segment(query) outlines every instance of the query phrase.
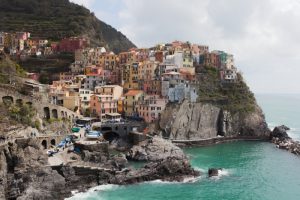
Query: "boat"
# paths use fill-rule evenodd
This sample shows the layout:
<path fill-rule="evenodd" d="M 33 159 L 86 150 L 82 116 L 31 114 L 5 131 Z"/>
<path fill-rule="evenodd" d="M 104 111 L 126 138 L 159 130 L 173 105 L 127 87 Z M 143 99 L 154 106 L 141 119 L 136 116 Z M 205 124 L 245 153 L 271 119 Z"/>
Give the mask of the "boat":
<path fill-rule="evenodd" d="M 78 127 L 74 127 L 71 129 L 73 133 L 76 133 L 80 131 L 80 128 Z"/>
<path fill-rule="evenodd" d="M 97 131 L 88 131 L 86 134 L 86 138 L 89 139 L 99 139 L 101 136 L 102 135 L 101 132 Z"/>

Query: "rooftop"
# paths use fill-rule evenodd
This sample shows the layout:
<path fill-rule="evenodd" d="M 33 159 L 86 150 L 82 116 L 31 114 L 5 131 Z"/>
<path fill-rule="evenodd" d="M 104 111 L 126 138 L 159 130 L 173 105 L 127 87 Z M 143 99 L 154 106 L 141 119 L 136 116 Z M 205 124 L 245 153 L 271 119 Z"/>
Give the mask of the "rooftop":
<path fill-rule="evenodd" d="M 144 93 L 143 92 L 142 90 L 130 90 L 124 95 L 127 96 L 134 96 L 140 93 Z"/>

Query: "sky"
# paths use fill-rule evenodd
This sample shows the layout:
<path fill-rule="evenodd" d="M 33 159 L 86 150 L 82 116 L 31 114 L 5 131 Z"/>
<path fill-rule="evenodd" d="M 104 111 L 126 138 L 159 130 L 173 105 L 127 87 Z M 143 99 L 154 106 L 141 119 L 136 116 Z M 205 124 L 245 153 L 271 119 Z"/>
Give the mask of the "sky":
<path fill-rule="evenodd" d="M 300 0 L 175 0 L 71 0 L 71 1 L 89 8 L 99 19 L 111 25 L 124 34 L 135 44 L 139 47 L 149 47 L 159 43 L 170 42 L 174 40 L 190 41 L 192 43 L 207 45 L 213 50 L 223 50 L 234 55 L 236 65 L 243 75 L 247 83 L 255 93 L 300 93 L 300 55 L 300 7 Z"/>

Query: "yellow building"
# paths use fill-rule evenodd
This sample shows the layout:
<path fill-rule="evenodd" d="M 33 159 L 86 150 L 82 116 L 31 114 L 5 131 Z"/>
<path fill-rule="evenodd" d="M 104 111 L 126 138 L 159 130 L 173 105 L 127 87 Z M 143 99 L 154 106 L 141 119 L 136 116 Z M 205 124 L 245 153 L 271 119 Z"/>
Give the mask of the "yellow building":
<path fill-rule="evenodd" d="M 138 69 L 138 79 L 141 80 L 150 80 L 154 79 L 155 75 L 155 71 L 159 63 L 158 62 L 150 61 L 147 61 L 140 63 Z"/>
<path fill-rule="evenodd" d="M 137 107 L 138 103 L 138 102 L 143 100 L 144 92 L 141 90 L 130 90 L 123 96 L 125 97 L 124 102 L 124 106 L 123 104 L 125 115 L 128 116 L 134 116 L 138 115 Z"/>
<path fill-rule="evenodd" d="M 139 89 L 138 74 L 139 63 L 138 62 L 134 62 L 134 63 L 124 65 L 122 71 L 122 80 L 124 89 Z"/>
<path fill-rule="evenodd" d="M 118 102 L 118 105 L 117 112 L 122 114 L 124 111 L 124 99 L 126 98 L 122 97 L 118 100 L 117 104 Z"/>
<path fill-rule="evenodd" d="M 108 53 L 110 54 L 104 54 L 99 57 L 99 65 L 103 67 L 104 67 L 105 70 L 115 70 L 117 68 L 118 62 L 118 56 L 112 53 Z"/>

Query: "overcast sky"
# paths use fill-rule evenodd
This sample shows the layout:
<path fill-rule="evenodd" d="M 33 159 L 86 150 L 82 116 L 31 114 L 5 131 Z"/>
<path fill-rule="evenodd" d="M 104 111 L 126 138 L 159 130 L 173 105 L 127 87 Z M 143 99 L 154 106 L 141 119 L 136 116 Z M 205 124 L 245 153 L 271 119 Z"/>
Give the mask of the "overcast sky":
<path fill-rule="evenodd" d="M 209 45 L 211 50 L 222 50 L 234 54 L 237 67 L 243 74 L 252 91 L 256 93 L 300 93 L 300 56 L 298 55 L 300 52 L 300 0 L 175 0 L 70 0 L 88 8 L 95 13 L 99 19 L 111 25 L 122 32 L 134 43 L 139 47 L 148 47 L 158 43 L 176 40 L 188 41 L 195 43 Z"/>

